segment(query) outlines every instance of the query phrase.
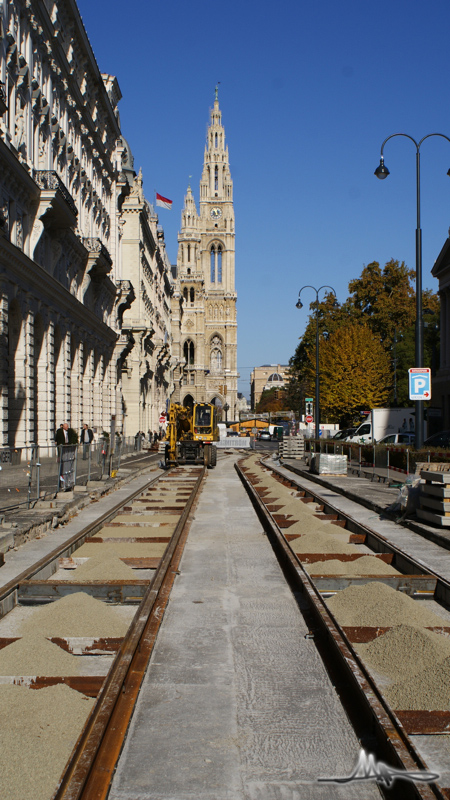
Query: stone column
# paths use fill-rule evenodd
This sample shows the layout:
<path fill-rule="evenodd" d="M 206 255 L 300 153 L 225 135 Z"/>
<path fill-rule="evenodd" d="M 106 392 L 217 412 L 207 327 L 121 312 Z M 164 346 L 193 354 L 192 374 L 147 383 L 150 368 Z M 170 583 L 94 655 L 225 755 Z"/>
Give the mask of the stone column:
<path fill-rule="evenodd" d="M 9 362 L 8 349 L 8 321 L 9 307 L 8 298 L 5 287 L 0 285 L 0 446 L 8 446 L 8 385 L 9 381 L 8 374 L 8 366 Z"/>

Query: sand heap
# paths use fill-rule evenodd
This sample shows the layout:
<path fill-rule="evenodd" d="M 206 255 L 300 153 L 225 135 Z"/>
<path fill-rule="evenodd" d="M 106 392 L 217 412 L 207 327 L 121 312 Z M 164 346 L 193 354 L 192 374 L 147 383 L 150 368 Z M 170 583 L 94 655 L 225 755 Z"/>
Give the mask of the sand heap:
<path fill-rule="evenodd" d="M 92 597 L 87 593 L 80 591 L 48 604 L 36 608 L 27 620 L 23 622 L 20 631 L 22 635 L 35 630 L 40 632 L 43 636 L 58 637 L 70 637 L 119 638 L 124 636 L 129 626 L 128 622 L 119 615 L 115 607 Z"/>
<path fill-rule="evenodd" d="M 76 657 L 66 652 L 56 645 L 49 641 L 38 631 L 29 632 L 23 637 L 0 650 L 0 676 L 70 676 L 79 674 L 79 661 Z"/>
<path fill-rule="evenodd" d="M 414 600 L 405 594 L 377 581 L 373 581 L 361 586 L 351 586 L 338 592 L 331 598 L 327 602 L 329 609 L 336 617 L 339 623 L 344 626 L 390 626 L 402 624 L 409 624 L 416 627 L 439 626 L 445 625 L 443 618 L 422 606 L 419 601 Z"/>
<path fill-rule="evenodd" d="M 342 575 L 355 576 L 400 574 L 395 568 L 374 556 L 366 555 L 351 561 L 340 561 L 336 559 L 331 559 L 324 561 L 318 561 L 305 566 L 310 575 Z"/>
<path fill-rule="evenodd" d="M 418 672 L 407 680 L 402 680 L 386 688 L 385 695 L 389 703 L 394 709 L 403 710 L 450 710 L 450 657 L 446 657 L 443 661 L 432 663 L 426 668 Z"/>
<path fill-rule="evenodd" d="M 299 554 L 306 553 L 361 553 L 357 546 L 343 542 L 338 538 L 327 533 L 317 532 L 312 533 L 306 533 L 291 541 L 289 543 L 295 553 Z M 291 531 L 290 527 L 287 532 Z"/>
<path fill-rule="evenodd" d="M 125 564 L 113 551 L 107 548 L 101 553 L 95 555 L 74 570 L 72 582 L 78 582 L 94 580 L 136 580 L 138 577 L 131 567 Z"/>
<path fill-rule="evenodd" d="M 417 673 L 439 664 L 450 657 L 450 638 L 443 634 L 405 624 L 401 624 L 394 627 L 368 644 L 356 645 L 358 652 L 369 667 L 396 682 L 410 681 L 412 677 Z"/>
<path fill-rule="evenodd" d="M 28 797 L 37 800 L 48 800 L 53 795 L 62 772 L 84 724 L 95 702 L 94 698 L 88 698 L 64 685 L 34 690 L 14 685 L 0 685 L 0 768 L 2 796 L 8 800 L 23 800 Z"/>

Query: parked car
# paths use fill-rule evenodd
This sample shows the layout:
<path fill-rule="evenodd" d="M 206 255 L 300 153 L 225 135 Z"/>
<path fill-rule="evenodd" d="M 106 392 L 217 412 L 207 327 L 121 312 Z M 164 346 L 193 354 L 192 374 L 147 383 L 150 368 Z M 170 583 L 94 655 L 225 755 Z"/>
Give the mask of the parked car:
<path fill-rule="evenodd" d="M 264 429 L 259 432 L 259 437 L 257 437 L 261 440 L 271 440 L 271 434 L 269 430 L 266 430 Z"/>
<path fill-rule="evenodd" d="M 394 434 L 390 434 L 384 437 L 377 442 L 377 444 L 396 445 L 396 444 L 403 445 L 410 445 L 414 446 L 415 440 L 415 435 L 412 433 L 396 433 Z"/>
<path fill-rule="evenodd" d="M 347 436 L 350 436 L 355 432 L 356 428 L 348 428 L 346 429 L 340 430 L 335 433 L 331 438 L 335 440 L 345 440 Z"/>
<path fill-rule="evenodd" d="M 450 448 L 450 431 L 448 430 L 433 435 L 424 441 L 424 447 L 437 448 Z"/>

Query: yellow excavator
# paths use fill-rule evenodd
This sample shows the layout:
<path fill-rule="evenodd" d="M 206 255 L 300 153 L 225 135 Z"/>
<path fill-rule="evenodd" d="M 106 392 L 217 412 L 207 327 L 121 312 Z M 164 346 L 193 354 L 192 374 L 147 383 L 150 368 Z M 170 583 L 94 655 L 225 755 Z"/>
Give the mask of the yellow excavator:
<path fill-rule="evenodd" d="M 219 430 L 217 422 L 217 406 L 207 403 L 196 403 L 192 410 L 178 404 L 171 404 L 169 408 L 164 453 L 164 467 L 167 468 L 181 464 L 190 463 L 204 464 L 207 468 L 213 468 L 217 461 L 217 449 L 213 443 L 219 440 Z"/>

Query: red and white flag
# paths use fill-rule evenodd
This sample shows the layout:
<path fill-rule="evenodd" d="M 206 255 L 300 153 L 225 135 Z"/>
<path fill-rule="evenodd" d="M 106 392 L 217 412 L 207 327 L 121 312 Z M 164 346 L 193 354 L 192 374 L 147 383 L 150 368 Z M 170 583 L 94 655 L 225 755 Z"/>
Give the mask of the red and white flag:
<path fill-rule="evenodd" d="M 156 194 L 156 205 L 170 210 L 172 207 L 172 201 L 168 199 L 157 193 Z"/>

